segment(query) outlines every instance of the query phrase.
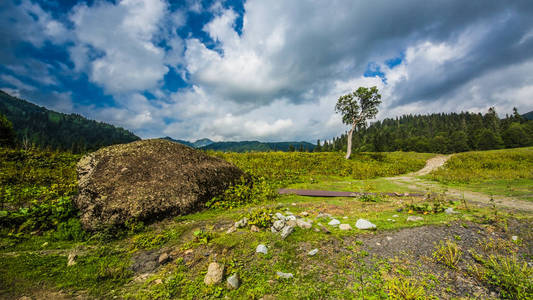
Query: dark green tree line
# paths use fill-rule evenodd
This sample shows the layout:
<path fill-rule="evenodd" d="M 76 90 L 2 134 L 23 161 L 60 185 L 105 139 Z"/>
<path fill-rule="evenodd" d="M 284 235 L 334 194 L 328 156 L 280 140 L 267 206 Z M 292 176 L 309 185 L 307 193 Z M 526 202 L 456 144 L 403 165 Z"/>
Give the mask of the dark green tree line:
<path fill-rule="evenodd" d="M 484 150 L 533 146 L 533 121 L 524 119 L 515 108 L 512 114 L 500 118 L 494 108 L 490 108 L 486 114 L 465 112 L 457 113 L 441 113 L 425 115 L 404 115 L 400 117 L 386 119 L 374 122 L 367 126 L 358 127 L 352 138 L 353 149 L 357 151 L 408 151 L 442 153 L 452 153 L 476 150 Z M 347 133 L 323 143 L 318 151 L 342 151 L 346 149 L 347 141 Z"/>

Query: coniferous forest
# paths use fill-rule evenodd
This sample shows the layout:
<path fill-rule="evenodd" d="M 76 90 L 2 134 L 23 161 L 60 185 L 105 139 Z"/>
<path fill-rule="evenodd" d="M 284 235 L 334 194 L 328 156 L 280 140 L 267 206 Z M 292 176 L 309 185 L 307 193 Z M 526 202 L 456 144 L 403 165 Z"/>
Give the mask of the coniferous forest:
<path fill-rule="evenodd" d="M 533 121 L 521 116 L 515 108 L 511 115 L 500 118 L 494 108 L 490 108 L 486 114 L 465 112 L 457 113 L 441 113 L 425 115 L 405 115 L 395 118 L 389 118 L 372 123 L 368 126 L 359 127 L 353 135 L 353 149 L 359 151 L 383 152 L 387 151 L 409 151 L 439 153 L 454 153 L 475 150 L 485 150 L 522 147 L 533 145 Z M 330 141 L 323 142 L 318 141 L 314 151 L 346 151 L 347 135 L 343 134 Z"/>
<path fill-rule="evenodd" d="M 41 148 L 45 148 L 76 153 L 82 153 L 95 150 L 101 147 L 114 144 L 131 142 L 140 139 L 135 135 L 127 130 L 104 123 L 86 119 L 80 115 L 76 114 L 67 114 L 55 112 L 9 95 L 0 90 L 0 115 L 4 115 L 5 117 L 12 125 L 16 138 L 15 142 L 24 148 L 35 146 Z"/>

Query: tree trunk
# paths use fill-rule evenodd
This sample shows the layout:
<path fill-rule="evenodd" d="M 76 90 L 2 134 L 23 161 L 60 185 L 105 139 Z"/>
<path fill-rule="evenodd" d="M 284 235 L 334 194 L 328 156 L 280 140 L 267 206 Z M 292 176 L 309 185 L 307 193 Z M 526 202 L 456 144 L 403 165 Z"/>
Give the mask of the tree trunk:
<path fill-rule="evenodd" d="M 348 132 L 347 143 L 347 152 L 345 158 L 345 159 L 349 159 L 351 155 L 352 147 L 352 135 L 355 128 L 355 126 L 353 126 L 351 130 Z"/>

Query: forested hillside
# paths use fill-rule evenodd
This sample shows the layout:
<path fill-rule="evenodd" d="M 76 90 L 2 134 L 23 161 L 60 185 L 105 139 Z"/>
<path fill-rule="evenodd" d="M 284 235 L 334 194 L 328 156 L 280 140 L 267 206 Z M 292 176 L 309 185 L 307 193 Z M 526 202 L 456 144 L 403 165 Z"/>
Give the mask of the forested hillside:
<path fill-rule="evenodd" d="M 263 152 L 276 151 L 291 152 L 295 151 L 304 152 L 312 151 L 315 147 L 313 144 L 305 142 L 270 142 L 248 141 L 241 141 L 237 142 L 216 142 L 200 148 L 202 149 L 209 150 L 221 151 L 236 152 Z"/>
<path fill-rule="evenodd" d="M 395 118 L 390 118 L 375 122 L 369 126 L 360 128 L 353 134 L 353 148 L 362 151 L 409 151 L 443 153 L 451 153 L 475 150 L 485 150 L 520 147 L 533 145 L 533 121 L 523 117 L 515 109 L 511 115 L 507 115 L 503 118 L 499 118 L 495 110 L 491 108 L 486 114 L 465 112 L 457 113 L 444 113 L 425 115 L 405 115 Z M 345 134 L 323 144 L 314 151 L 333 151 L 346 149 L 347 138 Z"/>
<path fill-rule="evenodd" d="M 12 124 L 16 134 L 17 143 L 23 146 L 29 146 L 34 145 L 38 147 L 70 151 L 77 153 L 94 150 L 104 146 L 120 143 L 124 143 L 139 140 L 139 138 L 129 131 L 108 124 L 87 119 L 77 114 L 64 114 L 49 110 L 18 98 L 13 97 L 0 90 L 0 114 L 3 114 Z"/>

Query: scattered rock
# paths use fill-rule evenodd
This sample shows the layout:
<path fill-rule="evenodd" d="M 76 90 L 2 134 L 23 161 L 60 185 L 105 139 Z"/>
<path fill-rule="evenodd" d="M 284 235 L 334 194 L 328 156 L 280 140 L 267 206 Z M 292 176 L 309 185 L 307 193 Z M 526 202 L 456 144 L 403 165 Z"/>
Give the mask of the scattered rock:
<path fill-rule="evenodd" d="M 344 216 L 343 219 L 348 219 L 348 217 L 346 216 Z"/>
<path fill-rule="evenodd" d="M 285 226 L 285 221 L 281 220 L 278 220 L 274 222 L 272 227 L 277 231 L 281 231 Z"/>
<path fill-rule="evenodd" d="M 320 228 L 324 233 L 329 234 L 332 232 L 325 227 L 320 224 L 319 225 Z"/>
<path fill-rule="evenodd" d="M 396 214 L 391 217 L 395 218 L 398 218 L 400 216 Z"/>
<path fill-rule="evenodd" d="M 389 236 L 386 237 L 387 241 L 391 241 L 393 238 Z"/>
<path fill-rule="evenodd" d="M 236 227 L 235 226 L 231 226 L 226 232 L 228 234 L 230 234 L 236 231 Z"/>
<path fill-rule="evenodd" d="M 336 226 L 340 224 L 340 221 L 336 219 L 333 219 L 327 224 L 331 226 Z"/>
<path fill-rule="evenodd" d="M 235 273 L 227 278 L 227 287 L 230 289 L 238 289 L 240 286 L 240 278 L 238 273 Z"/>
<path fill-rule="evenodd" d="M 163 280 L 159 278 L 160 279 L 156 279 L 154 282 L 155 285 L 162 284 L 163 282 Z"/>
<path fill-rule="evenodd" d="M 381 245 L 379 242 L 376 242 L 377 247 L 378 246 L 382 246 Z"/>
<path fill-rule="evenodd" d="M 306 217 L 310 214 L 308 212 L 304 211 L 305 212 L 301 212 L 300 215 L 304 217 Z"/>
<path fill-rule="evenodd" d="M 158 260 L 159 264 L 164 264 L 170 260 L 170 256 L 165 252 L 164 252 L 159 256 Z"/>
<path fill-rule="evenodd" d="M 250 229 L 251 232 L 258 232 L 260 231 L 259 227 L 255 226 L 257 225 L 252 225 Z"/>
<path fill-rule="evenodd" d="M 311 223 L 301 219 L 297 219 L 299 220 L 296 220 L 296 225 L 301 228 L 304 229 L 309 229 L 313 226 L 312 225 Z"/>
<path fill-rule="evenodd" d="M 350 230 L 353 228 L 348 224 L 340 224 L 339 227 L 340 230 Z"/>
<path fill-rule="evenodd" d="M 291 220 L 294 221 L 296 220 L 296 217 L 295 216 L 291 214 L 292 215 L 288 215 L 286 218 L 286 220 L 291 221 Z"/>
<path fill-rule="evenodd" d="M 316 232 L 320 232 L 320 229 L 318 228 L 314 228 L 312 229 Z"/>
<path fill-rule="evenodd" d="M 517 241 L 518 240 L 518 236 L 513 235 L 511 238 L 513 241 Z"/>
<path fill-rule="evenodd" d="M 216 284 L 222 282 L 224 270 L 224 266 L 221 265 L 215 262 L 213 262 L 209 264 L 207 274 L 205 275 L 204 282 L 207 285 L 211 285 Z"/>
<path fill-rule="evenodd" d="M 275 213 L 274 217 L 275 219 L 285 221 L 285 215 L 284 217 L 281 213 L 277 212 L 278 213 Z"/>
<path fill-rule="evenodd" d="M 276 273 L 278 277 L 282 278 L 287 279 L 293 278 L 293 274 L 291 273 L 286 273 L 278 271 Z"/>
<path fill-rule="evenodd" d="M 296 206 L 297 204 L 293 202 L 294 203 L 291 203 L 292 206 Z"/>
<path fill-rule="evenodd" d="M 72 252 L 68 255 L 67 264 L 67 266 L 72 266 L 76 264 L 77 254 Z"/>
<path fill-rule="evenodd" d="M 187 255 L 192 254 L 194 252 L 193 249 L 189 249 L 185 251 L 184 254 Z"/>
<path fill-rule="evenodd" d="M 268 248 L 263 244 L 259 244 L 256 248 L 256 253 L 258 253 L 267 254 L 268 252 Z"/>
<path fill-rule="evenodd" d="M 318 249 L 316 248 L 311 250 L 307 253 L 309 256 L 313 256 L 317 254 L 318 253 Z"/>
<path fill-rule="evenodd" d="M 418 221 L 422 221 L 424 220 L 423 217 L 417 216 L 410 216 L 408 217 L 407 217 L 406 221 L 416 222 Z"/>
<path fill-rule="evenodd" d="M 293 226 L 288 225 L 286 226 L 282 229 L 281 234 L 282 239 L 284 239 L 293 232 L 294 228 Z"/>
<path fill-rule="evenodd" d="M 241 228 L 247 226 L 248 222 L 248 218 L 245 217 L 235 223 L 235 227 L 237 228 Z"/>
<path fill-rule="evenodd" d="M 453 211 L 455 210 L 451 207 L 447 208 L 446 208 L 444 212 L 447 214 L 457 214 L 460 212 Z"/>
<path fill-rule="evenodd" d="M 322 212 L 318 214 L 317 217 L 318 218 L 327 217 L 331 217 L 331 214 L 327 213 L 322 213 Z"/>
<path fill-rule="evenodd" d="M 358 229 L 364 230 L 371 229 L 375 229 L 376 227 L 376 225 L 367 220 L 363 219 L 358 219 L 355 225 Z"/>
<path fill-rule="evenodd" d="M 235 166 L 223 160 L 210 156 L 203 152 L 180 144 L 160 139 L 138 141 L 126 144 L 120 144 L 102 148 L 81 158 L 77 165 L 79 194 L 74 199 L 74 204 L 81 212 L 80 221 L 85 229 L 96 230 L 107 225 L 120 225 L 131 219 L 143 221 L 189 213 L 204 207 L 205 202 L 224 192 L 228 186 L 246 174 Z"/>

